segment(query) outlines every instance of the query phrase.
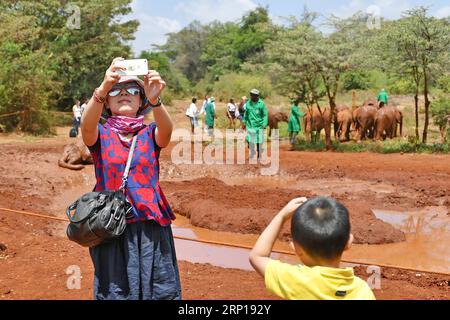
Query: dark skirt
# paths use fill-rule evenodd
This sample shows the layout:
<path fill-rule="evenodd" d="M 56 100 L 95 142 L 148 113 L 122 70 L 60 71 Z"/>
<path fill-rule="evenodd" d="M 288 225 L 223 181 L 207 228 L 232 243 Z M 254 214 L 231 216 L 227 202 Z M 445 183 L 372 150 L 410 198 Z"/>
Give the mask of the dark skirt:
<path fill-rule="evenodd" d="M 95 268 L 94 281 L 94 299 L 99 300 L 181 300 L 181 288 L 173 238 L 171 226 L 163 227 L 153 221 L 128 224 L 124 234 L 117 240 L 105 243 L 90 249 L 91 257 Z"/>

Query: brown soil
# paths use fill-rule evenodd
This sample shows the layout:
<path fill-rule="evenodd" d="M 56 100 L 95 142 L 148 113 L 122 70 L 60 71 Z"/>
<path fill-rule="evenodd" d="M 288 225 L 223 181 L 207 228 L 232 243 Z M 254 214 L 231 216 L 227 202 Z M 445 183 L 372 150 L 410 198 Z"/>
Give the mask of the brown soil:
<path fill-rule="evenodd" d="M 259 233 L 271 218 L 288 200 L 299 195 L 312 196 L 322 194 L 307 181 L 337 181 L 349 179 L 348 185 L 333 189 L 330 194 L 347 205 L 351 213 L 353 231 L 359 243 L 384 243 L 404 240 L 404 234 L 374 217 L 370 209 L 407 209 L 441 205 L 449 207 L 450 173 L 449 156 L 429 155 L 397 155 L 310 153 L 282 151 L 279 177 L 297 181 L 302 186 L 295 189 L 288 185 L 265 183 L 258 184 L 253 180 L 243 179 L 233 185 L 224 184 L 224 177 L 240 179 L 258 172 L 253 166 L 177 166 L 169 162 L 170 148 L 163 152 L 161 163 L 163 188 L 176 211 L 190 218 L 192 224 L 212 229 L 244 233 Z M 0 295 L 0 299 L 92 299 L 93 270 L 88 251 L 68 241 L 64 235 L 65 223 L 0 212 Z M 34 212 L 64 217 L 64 208 L 81 194 L 90 190 L 94 182 L 92 165 L 79 172 L 59 168 L 57 162 L 65 144 L 72 141 L 65 137 L 66 131 L 63 136 L 27 142 L 22 139 L 11 141 L 9 137 L 0 137 L 0 169 L 2 176 L 0 183 L 0 207 Z M 185 299 L 276 299 L 264 289 L 263 281 L 255 272 L 215 267 L 210 265 L 180 262 L 183 293 Z M 378 299 L 446 299 L 450 298 L 448 277 L 436 274 L 411 272 L 397 269 L 382 268 L 382 290 L 374 290 Z M 79 266 L 83 277 L 80 290 L 67 290 L 67 268 L 73 265 Z M 365 268 L 356 268 L 356 273 L 363 278 L 367 276 Z M 352 190 L 352 181 L 356 181 L 360 187 Z M 282 236 L 287 237 L 287 228 Z"/>

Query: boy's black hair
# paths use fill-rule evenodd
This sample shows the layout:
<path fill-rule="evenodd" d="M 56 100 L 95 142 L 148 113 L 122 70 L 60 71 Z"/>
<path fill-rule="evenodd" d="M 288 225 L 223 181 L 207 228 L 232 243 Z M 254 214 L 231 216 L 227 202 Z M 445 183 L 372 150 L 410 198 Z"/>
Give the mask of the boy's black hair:
<path fill-rule="evenodd" d="M 197 98 L 195 97 L 193 98 L 192 99 L 192 103 L 196 103 L 197 102 Z"/>
<path fill-rule="evenodd" d="M 292 218 L 291 227 L 291 233 L 294 241 L 298 244 L 311 256 L 331 260 L 340 256 L 345 248 L 350 236 L 350 225 L 348 209 L 345 206 L 333 199 L 324 197 L 320 197 L 309 200 L 296 210 Z"/>

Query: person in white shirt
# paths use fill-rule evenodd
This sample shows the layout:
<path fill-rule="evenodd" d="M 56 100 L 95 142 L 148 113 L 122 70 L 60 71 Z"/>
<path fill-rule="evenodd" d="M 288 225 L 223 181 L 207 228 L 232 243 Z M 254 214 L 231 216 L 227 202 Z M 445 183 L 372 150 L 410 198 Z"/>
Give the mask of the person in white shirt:
<path fill-rule="evenodd" d="M 76 104 L 72 108 L 74 120 L 73 118 L 73 126 L 76 130 L 78 135 L 80 125 L 81 121 L 81 110 L 80 101 L 78 100 L 76 100 Z"/>
<path fill-rule="evenodd" d="M 197 100 L 198 99 L 194 97 L 192 100 L 192 102 L 188 108 L 186 112 L 186 116 L 189 117 L 191 126 L 191 131 L 193 135 L 195 133 L 195 129 L 198 125 L 198 121 L 197 118 L 199 114 L 196 104 Z"/>
<path fill-rule="evenodd" d="M 237 108 L 234 102 L 234 99 L 230 99 L 229 103 L 227 105 L 226 114 L 227 112 L 227 117 L 229 120 L 229 127 L 233 128 L 234 131 L 235 129 L 235 124 L 236 114 Z"/>

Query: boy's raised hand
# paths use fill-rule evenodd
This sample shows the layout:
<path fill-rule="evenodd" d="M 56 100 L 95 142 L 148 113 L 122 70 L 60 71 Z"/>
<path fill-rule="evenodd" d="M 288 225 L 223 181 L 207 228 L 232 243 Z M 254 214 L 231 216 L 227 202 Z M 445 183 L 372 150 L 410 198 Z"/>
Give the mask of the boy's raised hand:
<path fill-rule="evenodd" d="M 285 221 L 291 218 L 297 208 L 298 208 L 308 200 L 306 197 L 299 197 L 301 198 L 296 198 L 290 201 L 279 213 L 279 214 L 282 218 L 284 222 Z"/>

